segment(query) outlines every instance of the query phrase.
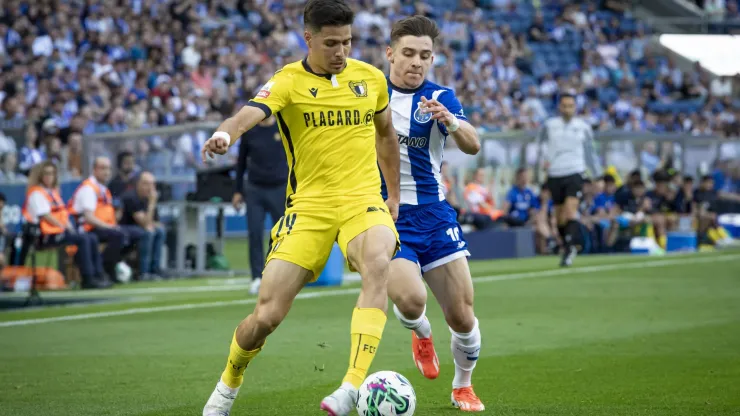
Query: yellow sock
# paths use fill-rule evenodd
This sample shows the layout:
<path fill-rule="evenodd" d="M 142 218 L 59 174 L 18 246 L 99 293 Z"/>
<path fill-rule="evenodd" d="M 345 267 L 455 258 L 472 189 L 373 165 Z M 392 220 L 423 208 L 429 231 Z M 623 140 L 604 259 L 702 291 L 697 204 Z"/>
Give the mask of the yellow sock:
<path fill-rule="evenodd" d="M 667 244 L 667 237 L 664 235 L 663 235 L 658 238 L 658 243 L 661 248 L 665 249 Z"/>
<path fill-rule="evenodd" d="M 243 381 L 243 375 L 249 363 L 261 350 L 264 346 L 251 351 L 247 351 L 243 349 L 237 344 L 235 332 L 231 342 L 230 351 L 227 363 L 221 379 L 225 384 L 231 388 L 235 388 L 240 387 Z"/>
<path fill-rule="evenodd" d="M 716 227 L 717 233 L 720 238 L 720 239 L 724 239 L 729 238 L 729 234 L 727 230 L 723 227 L 721 226 Z"/>
<path fill-rule="evenodd" d="M 713 243 L 715 243 L 721 239 L 717 230 L 718 229 L 711 228 L 707 231 L 707 235 L 712 242 Z"/>
<path fill-rule="evenodd" d="M 384 327 L 387 319 L 386 315 L 382 310 L 374 308 L 355 308 L 353 312 L 351 327 L 351 350 L 349 368 L 342 382 L 349 382 L 357 388 L 361 386 L 366 376 L 378 348 Z"/>

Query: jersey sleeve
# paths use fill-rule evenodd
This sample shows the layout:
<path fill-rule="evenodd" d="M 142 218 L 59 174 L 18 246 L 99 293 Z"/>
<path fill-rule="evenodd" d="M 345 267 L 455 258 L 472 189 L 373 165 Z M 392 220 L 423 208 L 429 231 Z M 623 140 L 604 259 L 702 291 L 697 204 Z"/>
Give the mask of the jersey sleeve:
<path fill-rule="evenodd" d="M 438 101 L 447 108 L 450 113 L 454 115 L 457 119 L 461 120 L 466 121 L 468 120 L 464 112 L 464 110 L 460 102 L 452 90 L 448 90 L 438 96 Z"/>
<path fill-rule="evenodd" d="M 378 71 L 378 88 L 380 89 L 376 106 L 375 113 L 378 114 L 383 112 L 388 107 L 389 103 L 389 94 L 387 82 L 386 78 L 382 72 Z"/>
<path fill-rule="evenodd" d="M 506 195 L 506 201 L 513 205 L 514 204 L 517 202 L 516 194 L 516 190 L 513 188 L 511 189 L 510 189 Z"/>
<path fill-rule="evenodd" d="M 292 84 L 292 75 L 282 70 L 275 73 L 271 79 L 265 84 L 262 87 L 255 97 L 248 103 L 248 105 L 260 108 L 266 113 L 266 118 L 274 113 L 279 112 L 289 104 L 291 100 Z"/>

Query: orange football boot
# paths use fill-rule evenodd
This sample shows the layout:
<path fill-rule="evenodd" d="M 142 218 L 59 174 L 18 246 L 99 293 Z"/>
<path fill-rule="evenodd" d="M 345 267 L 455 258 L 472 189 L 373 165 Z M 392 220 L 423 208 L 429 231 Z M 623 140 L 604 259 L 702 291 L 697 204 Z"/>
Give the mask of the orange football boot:
<path fill-rule="evenodd" d="M 418 338 L 415 332 L 411 330 L 412 334 L 412 349 L 414 362 L 423 376 L 429 379 L 436 379 L 439 375 L 440 370 L 438 357 L 435 350 L 432 335 L 428 338 Z"/>
<path fill-rule="evenodd" d="M 459 409 L 466 412 L 481 412 L 485 410 L 485 407 L 473 390 L 472 386 L 454 389 L 451 396 L 452 404 Z"/>

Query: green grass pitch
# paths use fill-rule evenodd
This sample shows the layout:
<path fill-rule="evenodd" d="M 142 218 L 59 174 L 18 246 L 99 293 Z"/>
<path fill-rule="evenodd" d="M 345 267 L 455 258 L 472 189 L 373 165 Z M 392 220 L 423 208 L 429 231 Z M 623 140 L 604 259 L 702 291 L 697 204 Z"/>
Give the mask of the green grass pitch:
<path fill-rule="evenodd" d="M 559 270 L 555 257 L 473 263 L 471 267 L 476 280 L 476 308 L 484 344 L 473 380 L 477 392 L 488 408 L 484 414 L 499 415 L 669 416 L 740 415 L 740 251 L 660 257 L 579 257 L 574 268 Z M 0 313 L 0 415 L 25 416 L 58 416 L 114 415 L 163 416 L 198 415 L 222 370 L 234 326 L 253 309 L 254 298 L 247 295 L 245 279 L 189 279 L 126 286 L 107 292 L 77 292 L 73 295 L 106 299 L 103 303 L 81 306 L 41 308 Z M 244 386 L 232 415 L 320 415 L 319 401 L 335 388 L 347 367 L 350 313 L 356 299 L 357 285 L 336 289 L 307 289 L 246 374 Z M 441 377 L 433 382 L 422 378 L 411 361 L 410 336 L 391 315 L 372 370 L 395 370 L 409 377 L 418 394 L 417 416 L 456 414 L 449 400 L 453 367 L 449 351 L 450 336 L 437 305 L 430 301 L 429 314 L 441 363 Z"/>

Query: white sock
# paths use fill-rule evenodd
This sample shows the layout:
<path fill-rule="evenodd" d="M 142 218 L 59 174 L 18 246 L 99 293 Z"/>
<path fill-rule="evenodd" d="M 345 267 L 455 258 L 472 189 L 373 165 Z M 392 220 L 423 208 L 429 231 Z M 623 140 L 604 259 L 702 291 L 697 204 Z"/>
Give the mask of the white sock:
<path fill-rule="evenodd" d="M 451 340 L 451 348 L 455 365 L 455 375 L 453 381 L 453 389 L 464 387 L 468 387 L 472 385 L 471 379 L 473 370 L 475 368 L 479 355 L 481 344 L 481 337 L 477 317 L 472 331 L 468 333 L 458 333 L 450 329 L 452 335 Z"/>
<path fill-rule="evenodd" d="M 411 330 L 415 332 L 418 338 L 430 338 L 432 331 L 431 326 L 428 320 L 425 315 L 426 307 L 419 318 L 412 320 L 405 318 L 401 312 L 395 304 L 393 308 L 395 315 L 404 327 Z"/>

